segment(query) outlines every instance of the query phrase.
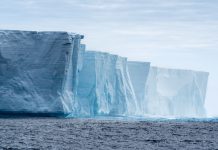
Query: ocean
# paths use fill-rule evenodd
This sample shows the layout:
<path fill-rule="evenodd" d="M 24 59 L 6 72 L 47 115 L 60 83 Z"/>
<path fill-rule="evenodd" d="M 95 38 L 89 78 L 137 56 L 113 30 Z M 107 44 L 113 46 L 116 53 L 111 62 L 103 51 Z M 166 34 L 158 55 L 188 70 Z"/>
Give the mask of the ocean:
<path fill-rule="evenodd" d="M 68 149 L 74 149 L 78 150 L 89 149 L 97 150 L 100 149 L 104 150 L 113 149 L 131 149 L 129 150 L 138 149 L 146 150 L 159 149 L 197 149 L 195 150 L 204 149 L 218 149 L 218 119 L 147 119 L 143 120 L 117 119 L 112 119 L 99 118 L 95 119 L 87 118 L 80 119 L 76 118 L 63 119 L 59 118 L 26 117 L 24 118 L 0 118 L 0 149 L 53 149 L 57 150 Z"/>

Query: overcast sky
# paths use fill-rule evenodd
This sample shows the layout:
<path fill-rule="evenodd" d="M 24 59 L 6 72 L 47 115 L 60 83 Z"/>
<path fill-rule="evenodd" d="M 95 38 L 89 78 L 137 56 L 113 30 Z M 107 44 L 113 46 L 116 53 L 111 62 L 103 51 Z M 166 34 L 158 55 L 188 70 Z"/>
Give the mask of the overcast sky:
<path fill-rule="evenodd" d="M 218 100 L 217 96 L 218 88 L 218 0 L 0 0 L 0 29 L 44 30 L 64 30 L 84 34 L 85 38 L 83 41 L 89 50 L 96 50 L 105 51 L 127 57 L 131 60 L 151 61 L 153 65 L 164 67 L 199 70 L 210 72 L 209 83 L 206 104 L 207 111 L 210 116 L 218 116 Z"/>

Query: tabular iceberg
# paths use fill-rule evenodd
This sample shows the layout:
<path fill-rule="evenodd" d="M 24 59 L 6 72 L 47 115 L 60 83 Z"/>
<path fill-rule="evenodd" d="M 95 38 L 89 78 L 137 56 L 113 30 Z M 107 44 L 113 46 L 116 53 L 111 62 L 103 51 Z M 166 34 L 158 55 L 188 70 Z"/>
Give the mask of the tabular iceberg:
<path fill-rule="evenodd" d="M 155 67 L 151 67 L 149 73 L 148 79 L 147 81 L 145 94 L 146 108 L 147 114 L 154 115 L 163 116 L 186 117 L 204 117 L 205 115 L 204 102 L 206 93 L 208 77 L 209 74 L 205 72 L 201 72 L 186 70 L 171 69 L 167 69 Z"/>
<path fill-rule="evenodd" d="M 135 114 L 138 108 L 135 95 L 133 89 L 129 76 L 127 63 L 127 59 L 118 56 L 105 53 L 90 51 L 85 51 L 83 59 L 83 68 L 80 73 L 79 80 L 77 95 L 78 102 L 79 104 L 78 111 L 72 114 L 72 116 L 79 115 L 87 116 L 106 115 L 112 115 L 110 116 L 118 115 L 122 115 Z"/>
<path fill-rule="evenodd" d="M 75 117 L 82 117 L 86 116 L 91 117 L 103 115 L 106 116 L 144 116 L 149 115 L 183 117 L 201 117 L 205 116 L 204 102 L 207 88 L 208 73 L 185 70 L 171 69 L 166 69 L 154 67 L 150 67 L 150 63 L 146 62 L 129 62 L 126 58 L 107 53 L 91 51 L 85 51 L 86 45 L 80 44 L 80 40 L 84 37 L 82 35 L 65 32 L 45 32 L 23 31 L 0 30 L 0 114 L 10 113 L 19 114 L 31 113 L 36 114 L 69 115 Z"/>
<path fill-rule="evenodd" d="M 67 114 L 72 111 L 73 99 L 77 84 L 78 64 L 80 45 L 80 40 L 83 36 L 76 34 L 65 32 L 44 32 L 3 30 L 0 33 L 0 108 L 0 113 L 36 113 Z"/>

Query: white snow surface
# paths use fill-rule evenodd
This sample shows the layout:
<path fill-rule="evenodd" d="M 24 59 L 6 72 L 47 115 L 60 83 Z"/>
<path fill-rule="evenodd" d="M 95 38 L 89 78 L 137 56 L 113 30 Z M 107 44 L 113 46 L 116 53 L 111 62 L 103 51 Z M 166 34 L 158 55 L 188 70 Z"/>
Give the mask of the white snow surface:
<path fill-rule="evenodd" d="M 73 33 L 63 32 L 46 32 L 24 31 L 2 30 L 0 32 L 0 112 L 7 112 L 30 113 L 43 113 L 66 114 L 71 113 L 74 99 L 74 94 L 77 85 L 78 55 L 80 48 L 80 40 L 82 36 Z"/>

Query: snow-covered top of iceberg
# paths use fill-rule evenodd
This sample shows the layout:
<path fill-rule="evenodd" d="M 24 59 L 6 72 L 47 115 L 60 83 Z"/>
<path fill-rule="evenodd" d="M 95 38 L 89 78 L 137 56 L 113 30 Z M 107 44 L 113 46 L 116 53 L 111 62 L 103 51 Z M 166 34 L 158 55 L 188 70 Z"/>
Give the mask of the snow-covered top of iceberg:
<path fill-rule="evenodd" d="M 150 66 L 155 70 L 164 71 L 171 72 L 175 72 L 175 71 L 177 72 L 190 73 L 188 74 L 193 73 L 201 73 L 205 75 L 209 76 L 209 72 L 205 71 L 197 70 L 190 69 L 186 69 L 172 68 L 163 67 L 155 66 Z"/>
<path fill-rule="evenodd" d="M 117 58 L 120 58 L 124 60 L 128 60 L 126 59 L 128 58 L 124 57 L 114 54 L 110 54 L 112 53 L 105 52 L 94 50 L 86 50 L 86 55 L 85 53 L 86 57 L 90 57 L 88 56 L 93 57 L 94 56 L 97 58 L 95 59 L 99 59 L 102 57 L 100 56 L 105 56 Z"/>
<path fill-rule="evenodd" d="M 51 34 L 55 35 L 59 34 L 57 35 L 63 35 L 63 38 L 65 34 L 66 36 L 66 34 L 72 36 L 72 38 L 79 37 L 77 38 L 83 39 L 84 37 L 84 36 L 73 32 L 61 31 L 34 31 L 18 30 L 0 30 L 0 33 L 6 35 L 11 35 L 13 32 L 14 36 L 18 35 L 17 36 L 23 35 L 34 34 L 42 34 L 47 35 L 45 34 L 53 35 Z"/>

